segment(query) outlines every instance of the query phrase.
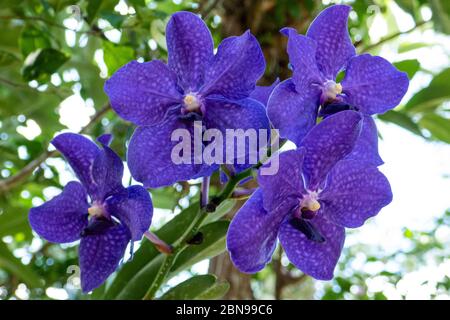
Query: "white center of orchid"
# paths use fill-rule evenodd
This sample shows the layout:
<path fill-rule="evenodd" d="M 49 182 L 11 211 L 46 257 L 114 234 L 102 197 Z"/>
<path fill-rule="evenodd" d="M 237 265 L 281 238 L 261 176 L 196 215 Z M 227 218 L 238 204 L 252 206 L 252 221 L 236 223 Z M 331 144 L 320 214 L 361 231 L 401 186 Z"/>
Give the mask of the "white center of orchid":
<path fill-rule="evenodd" d="M 322 96 L 324 101 L 332 101 L 336 99 L 337 95 L 341 94 L 343 90 L 342 85 L 332 80 L 328 80 L 323 84 L 322 89 Z"/>
<path fill-rule="evenodd" d="M 308 210 L 314 212 L 318 211 L 320 208 L 321 207 L 319 202 L 318 199 L 318 194 L 319 193 L 310 191 L 307 195 L 305 195 L 303 199 L 301 201 L 301 209 L 304 210 Z"/>
<path fill-rule="evenodd" d="M 199 99 L 195 94 L 189 93 L 184 97 L 183 102 L 186 110 L 190 112 L 192 112 L 197 111 L 200 107 L 200 103 Z"/>
<path fill-rule="evenodd" d="M 97 218 L 105 216 L 105 211 L 104 207 L 100 204 L 96 203 L 94 203 L 88 210 L 89 215 L 92 217 L 97 217 Z"/>

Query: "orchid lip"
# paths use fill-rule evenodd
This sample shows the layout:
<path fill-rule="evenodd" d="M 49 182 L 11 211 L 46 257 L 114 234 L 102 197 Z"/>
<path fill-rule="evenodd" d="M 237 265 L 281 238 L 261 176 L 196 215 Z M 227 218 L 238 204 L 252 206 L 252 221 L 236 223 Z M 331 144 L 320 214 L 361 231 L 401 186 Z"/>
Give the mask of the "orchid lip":
<path fill-rule="evenodd" d="M 328 104 L 323 105 L 320 109 L 319 114 L 319 116 L 325 118 L 339 112 L 349 110 L 358 111 L 360 110 L 356 107 L 344 101 L 339 101 L 337 98 L 336 101 L 334 101 Z"/>
<path fill-rule="evenodd" d="M 307 239 L 315 242 L 322 243 L 326 241 L 324 237 L 316 227 L 310 222 L 306 220 L 302 219 L 299 219 L 293 218 L 289 220 L 290 225 L 302 233 L 307 237 Z"/>

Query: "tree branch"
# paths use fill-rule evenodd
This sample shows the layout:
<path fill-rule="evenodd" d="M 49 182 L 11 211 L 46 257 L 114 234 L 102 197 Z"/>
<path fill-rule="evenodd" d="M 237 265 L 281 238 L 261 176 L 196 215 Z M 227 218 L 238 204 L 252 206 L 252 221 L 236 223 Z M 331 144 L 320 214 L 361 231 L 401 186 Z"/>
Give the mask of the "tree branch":
<path fill-rule="evenodd" d="M 286 268 L 282 266 L 281 262 L 282 250 L 281 245 L 277 250 L 272 261 L 273 266 L 276 278 L 275 282 L 274 295 L 275 299 L 278 300 L 282 299 L 282 295 L 284 288 L 290 285 L 296 284 L 300 284 L 309 277 L 304 273 L 298 276 L 293 276 L 290 271 Z"/>
<path fill-rule="evenodd" d="M 57 87 L 51 86 L 47 86 L 49 87 L 45 90 L 41 91 L 36 88 L 31 87 L 28 85 L 24 83 L 18 83 L 2 77 L 0 77 L 0 82 L 15 88 L 27 90 L 42 94 L 54 95 L 61 99 L 64 99 L 64 92 L 62 89 L 60 93 L 60 91 Z M 67 88 L 67 92 L 73 92 L 68 89 Z"/>
<path fill-rule="evenodd" d="M 17 173 L 14 175 L 6 179 L 0 181 L 0 194 L 4 194 L 15 187 L 33 173 L 33 171 L 41 165 L 45 161 L 49 158 L 57 155 L 58 154 L 57 150 L 49 151 L 47 150 L 35 159 L 30 162 Z M 84 128 L 79 133 L 85 133 L 105 114 L 110 110 L 110 105 L 108 104 L 98 111 Z"/>
<path fill-rule="evenodd" d="M 40 21 L 51 26 L 62 29 L 75 32 L 77 33 L 94 35 L 98 36 L 99 35 L 101 36 L 101 32 L 99 33 L 99 31 L 94 29 L 84 30 L 77 30 L 69 28 L 65 26 L 39 16 L 0 16 L 0 20 L 23 20 Z"/>
<path fill-rule="evenodd" d="M 199 12 L 204 20 L 207 20 L 214 9 L 220 4 L 221 0 L 213 0 L 208 6 L 208 2 L 210 1 L 206 1 L 206 4 L 204 4 L 200 7 Z"/>
<path fill-rule="evenodd" d="M 401 31 L 388 36 L 383 38 L 379 41 L 377 43 L 371 44 L 361 49 L 361 52 L 367 52 L 379 46 L 396 38 L 402 35 L 408 34 L 414 31 L 420 27 L 426 24 L 431 21 L 420 21 L 416 23 L 416 25 L 408 30 L 401 32 Z"/>

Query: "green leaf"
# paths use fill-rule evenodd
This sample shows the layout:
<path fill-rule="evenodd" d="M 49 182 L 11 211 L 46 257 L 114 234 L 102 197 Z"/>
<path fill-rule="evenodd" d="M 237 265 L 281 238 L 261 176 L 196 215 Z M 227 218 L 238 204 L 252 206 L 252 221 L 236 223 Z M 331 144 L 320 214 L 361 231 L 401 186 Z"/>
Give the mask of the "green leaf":
<path fill-rule="evenodd" d="M 159 188 L 154 190 L 152 190 L 152 198 L 153 204 L 155 208 L 169 209 L 172 210 L 177 206 L 180 196 L 180 194 L 175 188 L 171 187 L 167 187 L 163 188 Z"/>
<path fill-rule="evenodd" d="M 32 271 L 30 266 L 23 265 L 21 261 L 12 255 L 12 254 L 4 243 L 0 241 L 0 268 L 3 268 L 15 275 L 27 284 L 28 286 L 33 288 L 42 286 L 41 279 L 37 274 Z"/>
<path fill-rule="evenodd" d="M 89 1 L 87 7 L 87 17 L 86 19 L 89 24 L 91 24 L 94 20 L 95 19 L 100 8 L 102 6 L 103 0 L 97 0 L 93 1 Z"/>
<path fill-rule="evenodd" d="M 204 239 L 200 245 L 191 245 L 181 252 L 173 266 L 167 280 L 176 275 L 180 271 L 188 268 L 194 264 L 206 258 L 212 257 L 224 251 L 225 249 L 225 238 L 228 225 L 228 221 L 221 221 L 202 227 L 199 231 L 203 233 Z M 155 258 L 148 260 L 146 264 L 131 277 L 116 297 L 118 299 L 142 299 L 152 282 L 160 267 L 164 257 L 162 254 L 158 254 Z M 184 226 L 185 231 L 189 224 Z"/>
<path fill-rule="evenodd" d="M 20 232 L 25 232 L 29 231 L 28 215 L 23 212 L 19 212 L 11 207 L 8 207 L 3 214 L 0 215 L 0 238 L 9 235 L 13 235 Z"/>
<path fill-rule="evenodd" d="M 160 297 L 160 300 L 193 300 L 199 297 L 215 286 L 216 282 L 216 276 L 209 274 L 205 275 L 201 275 L 195 276 L 179 284 L 165 293 L 164 295 Z"/>
<path fill-rule="evenodd" d="M 392 110 L 390 111 L 389 111 L 384 114 L 378 116 L 378 118 L 386 122 L 390 122 L 395 124 L 411 132 L 420 136 L 423 136 L 421 131 L 418 125 L 411 119 L 409 115 L 403 112 L 399 111 Z"/>
<path fill-rule="evenodd" d="M 116 45 L 108 41 L 104 41 L 103 43 L 104 57 L 104 61 L 108 69 L 108 74 L 111 75 L 118 69 L 135 58 L 134 52 L 133 48 L 125 46 Z"/>
<path fill-rule="evenodd" d="M 141 7 L 145 6 L 145 0 L 129 0 L 129 1 L 132 5 L 136 7 L 136 6 Z"/>
<path fill-rule="evenodd" d="M 47 48 L 51 48 L 51 42 L 47 34 L 44 33 L 40 30 L 32 26 L 27 26 L 29 27 L 24 28 L 20 36 L 19 41 L 19 46 L 23 56 L 26 57 L 31 53 L 37 50 Z"/>
<path fill-rule="evenodd" d="M 119 29 L 122 25 L 127 16 L 122 15 L 114 13 L 115 12 L 107 12 L 99 14 L 101 17 L 109 22 L 114 28 Z"/>
<path fill-rule="evenodd" d="M 198 300 L 212 300 L 221 299 L 228 291 L 230 287 L 229 283 L 227 282 L 223 282 L 221 283 L 217 283 L 195 298 Z"/>
<path fill-rule="evenodd" d="M 417 72 L 419 71 L 420 67 L 420 62 L 416 59 L 413 59 L 409 60 L 405 60 L 398 62 L 392 64 L 399 70 L 407 73 L 409 79 L 412 79 Z"/>
<path fill-rule="evenodd" d="M 419 122 L 419 125 L 423 128 L 428 130 L 432 134 L 433 138 L 437 139 L 450 144 L 450 120 L 442 117 L 436 114 L 428 113 L 423 116 Z"/>
<path fill-rule="evenodd" d="M 137 270 L 122 287 L 117 290 L 117 295 L 113 298 L 121 300 L 133 300 L 142 299 L 145 295 L 147 291 L 160 268 L 163 261 L 164 256 L 162 254 L 158 254 L 144 265 L 142 268 Z M 109 299 L 109 290 L 105 298 L 105 299 Z"/>
<path fill-rule="evenodd" d="M 203 223 L 203 225 L 205 225 L 218 220 L 221 218 L 233 209 L 236 204 L 237 201 L 234 199 L 228 199 L 224 201 L 216 208 L 217 209 L 213 212 L 208 214 L 208 216 Z"/>
<path fill-rule="evenodd" d="M 173 266 L 171 272 L 174 275 L 205 259 L 211 258 L 225 251 L 226 245 L 226 236 L 229 224 L 229 221 L 217 221 L 201 227 L 199 232 L 201 232 L 204 240 L 198 245 L 193 245 L 189 246 L 180 253 Z"/>
<path fill-rule="evenodd" d="M 203 242 L 198 245 L 193 245 L 189 246 L 180 253 L 173 266 L 167 280 L 174 276 L 180 271 L 189 268 L 194 264 L 204 259 L 210 258 L 224 251 L 225 247 L 226 232 L 228 227 L 229 221 L 218 221 L 203 227 L 199 230 L 203 235 Z M 116 289 L 116 293 L 115 298 L 120 299 L 141 299 L 145 294 L 152 282 L 161 265 L 164 255 L 158 254 L 152 258 L 145 261 L 147 262 L 139 269 L 135 269 L 133 273 L 129 275 L 128 279 L 123 283 L 121 288 Z M 184 225 L 183 231 L 176 239 L 183 234 L 190 223 Z M 112 298 L 108 293 L 105 298 Z"/>
<path fill-rule="evenodd" d="M 140 247 L 136 252 L 133 259 L 124 265 L 106 292 L 105 299 L 114 299 L 123 291 L 129 291 L 127 289 L 141 286 L 140 282 L 142 278 L 145 284 L 151 283 L 155 265 L 159 266 L 157 261 L 155 262 L 157 256 L 162 257 L 151 242 L 144 239 Z M 186 229 L 193 220 L 198 211 L 198 204 L 196 203 L 184 210 L 166 224 L 159 230 L 155 232 L 157 236 L 168 243 L 172 243 L 182 236 Z M 142 291 L 145 292 L 136 298 L 142 298 L 148 287 L 147 285 Z"/>
<path fill-rule="evenodd" d="M 450 100 L 450 91 L 448 89 L 450 82 L 450 68 L 447 68 L 439 74 L 434 77 L 429 86 L 423 89 L 416 94 L 409 100 L 404 109 L 404 110 L 408 112 L 415 113 L 427 111 L 431 111 L 435 109 L 440 106 L 444 102 Z"/>
<path fill-rule="evenodd" d="M 25 60 L 24 65 L 22 71 L 22 76 L 26 81 L 30 81 L 36 79 L 43 79 L 49 76 L 58 70 L 69 58 L 69 56 L 55 49 L 48 48 L 44 49 L 39 49 L 29 54 Z"/>

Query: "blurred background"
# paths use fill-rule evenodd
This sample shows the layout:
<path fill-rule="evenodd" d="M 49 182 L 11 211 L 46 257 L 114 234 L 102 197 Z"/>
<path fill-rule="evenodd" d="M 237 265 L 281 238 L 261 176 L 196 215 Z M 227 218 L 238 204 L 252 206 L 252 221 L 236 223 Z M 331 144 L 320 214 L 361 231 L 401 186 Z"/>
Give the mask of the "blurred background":
<path fill-rule="evenodd" d="M 399 107 L 379 117 L 380 153 L 386 164 L 380 167 L 392 184 L 395 201 L 359 230 L 349 230 L 345 248 L 337 269 L 335 279 L 329 282 L 315 281 L 291 266 L 279 247 L 275 253 L 273 262 L 255 276 L 245 275 L 235 270 L 222 246 L 211 259 L 201 261 L 171 279 L 164 290 L 196 274 L 212 273 L 231 284 L 225 299 L 450 299 L 450 0 L 358 0 L 354 1 L 284 0 L 215 0 L 193 1 L 171 0 L 101 0 L 97 1 L 39 0 L 1 0 L 0 8 L 0 299 L 90 299 L 80 293 L 77 260 L 77 244 L 57 245 L 45 242 L 32 233 L 27 220 L 29 208 L 40 204 L 58 194 L 66 183 L 74 178 L 69 168 L 48 144 L 54 135 L 63 131 L 82 132 L 94 137 L 110 131 L 116 136 L 112 146 L 124 159 L 125 146 L 134 128 L 110 112 L 103 88 L 104 80 L 130 60 L 166 59 L 165 26 L 170 15 L 180 9 L 200 13 L 211 29 L 216 45 L 225 37 L 251 30 L 261 43 L 267 62 L 266 74 L 259 84 L 270 84 L 278 77 L 284 79 L 290 76 L 285 48 L 286 40 L 278 32 L 283 26 L 293 26 L 303 33 L 317 13 L 331 3 L 346 3 L 354 6 L 349 19 L 350 32 L 359 53 L 366 52 L 384 57 L 408 74 L 411 80 L 410 89 Z M 152 228 L 157 229 L 187 207 L 198 192 L 198 181 L 191 181 L 151 191 L 156 209 Z M 213 192 L 220 187 L 215 176 Z M 237 202 L 229 217 L 242 203 Z M 124 179 L 128 183 L 131 177 L 127 173 Z"/>

